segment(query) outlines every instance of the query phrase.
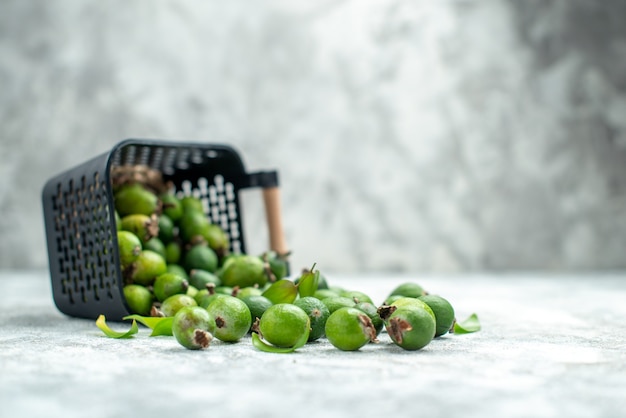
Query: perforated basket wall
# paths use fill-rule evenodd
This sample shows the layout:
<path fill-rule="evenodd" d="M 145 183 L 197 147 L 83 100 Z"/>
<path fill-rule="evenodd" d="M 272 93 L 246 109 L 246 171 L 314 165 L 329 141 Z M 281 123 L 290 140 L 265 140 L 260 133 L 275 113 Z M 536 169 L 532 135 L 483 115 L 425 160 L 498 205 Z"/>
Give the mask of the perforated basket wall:
<path fill-rule="evenodd" d="M 112 169 L 124 166 L 148 166 L 161 172 L 165 181 L 170 182 L 177 196 L 194 195 L 202 200 L 205 212 L 212 222 L 221 226 L 229 236 L 232 253 L 246 253 L 239 194 L 241 189 L 251 187 L 272 187 L 278 184 L 276 171 L 246 173 L 241 157 L 231 146 L 220 144 L 205 144 L 142 140 L 126 140 L 115 146 L 112 150 L 52 178 L 45 184 L 42 195 L 53 298 L 58 309 L 67 315 L 94 319 L 101 314 L 112 320 L 119 320 L 130 313 L 123 295 L 123 282 L 120 269 L 111 178 Z"/>

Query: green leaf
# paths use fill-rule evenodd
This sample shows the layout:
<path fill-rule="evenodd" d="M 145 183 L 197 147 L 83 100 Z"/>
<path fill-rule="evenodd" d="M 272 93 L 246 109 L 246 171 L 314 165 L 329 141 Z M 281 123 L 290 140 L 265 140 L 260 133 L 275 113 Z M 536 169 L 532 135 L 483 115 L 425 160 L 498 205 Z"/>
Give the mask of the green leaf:
<path fill-rule="evenodd" d="M 285 347 L 287 348 L 273 346 L 268 344 L 261 340 L 261 339 L 257 333 L 252 333 L 252 342 L 253 346 L 261 351 L 265 352 L 274 353 L 290 353 L 295 351 L 297 344 L 293 347 Z"/>
<path fill-rule="evenodd" d="M 273 304 L 284 303 L 292 303 L 296 299 L 298 292 L 297 286 L 291 281 L 287 279 L 282 279 L 275 282 L 266 290 L 261 295 L 265 297 L 270 300 Z"/>
<path fill-rule="evenodd" d="M 464 334 L 471 333 L 479 331 L 481 327 L 477 314 L 473 312 L 468 318 L 461 322 L 455 322 L 453 329 L 454 334 Z"/>
<path fill-rule="evenodd" d="M 107 337 L 119 339 L 124 338 L 129 338 L 138 332 L 138 327 L 137 322 L 133 319 L 131 327 L 128 331 L 124 332 L 120 332 L 112 330 L 106 323 L 105 315 L 100 315 L 96 321 L 97 326 Z"/>
<path fill-rule="evenodd" d="M 303 332 L 302 335 L 298 341 L 294 344 L 293 349 L 295 350 L 302 347 L 307 343 L 309 335 L 309 332 Z M 310 326 L 310 321 L 309 323 L 309 328 Z"/>
<path fill-rule="evenodd" d="M 311 271 L 307 271 L 302 274 L 299 280 L 297 285 L 298 291 L 301 297 L 312 296 L 317 291 L 319 282 L 320 274 L 318 270 L 313 271 L 313 268 Z"/>
<path fill-rule="evenodd" d="M 131 314 L 133 315 L 129 315 L 122 318 L 124 320 L 136 320 L 140 323 L 152 329 L 163 319 L 166 317 L 159 317 L 143 316 L 135 314 Z"/>
<path fill-rule="evenodd" d="M 153 330 L 153 331 L 150 335 L 151 337 L 156 336 L 172 336 L 173 334 L 172 329 L 173 317 L 149 317 L 132 314 L 134 315 L 129 315 L 122 318 L 125 320 L 131 319 L 136 320 L 142 324 Z"/>
<path fill-rule="evenodd" d="M 159 321 L 153 329 L 149 337 L 162 336 L 173 336 L 172 326 L 174 317 L 164 317 Z"/>

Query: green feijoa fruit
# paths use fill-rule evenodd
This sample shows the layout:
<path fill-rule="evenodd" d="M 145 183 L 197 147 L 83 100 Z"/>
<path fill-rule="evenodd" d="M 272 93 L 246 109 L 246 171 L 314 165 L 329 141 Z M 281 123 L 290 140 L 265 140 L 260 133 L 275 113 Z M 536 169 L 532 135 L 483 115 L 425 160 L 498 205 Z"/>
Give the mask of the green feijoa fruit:
<path fill-rule="evenodd" d="M 230 244 L 228 237 L 226 233 L 220 226 L 215 224 L 210 223 L 201 230 L 202 236 L 209 246 L 211 248 L 218 254 L 223 256 L 228 252 Z"/>
<path fill-rule="evenodd" d="M 162 256 L 165 260 L 166 255 L 165 246 L 161 240 L 157 237 L 153 237 L 144 244 L 144 249 L 150 250 L 155 252 Z"/>
<path fill-rule="evenodd" d="M 156 277 L 166 272 L 167 268 L 164 258 L 159 254 L 149 250 L 143 250 L 129 268 L 131 272 L 131 278 L 133 282 L 144 285 L 150 285 Z"/>
<path fill-rule="evenodd" d="M 222 272 L 221 280 L 224 285 L 233 287 L 238 286 L 241 288 L 258 285 L 263 286 L 267 281 L 267 276 L 265 270 L 263 261 L 259 257 L 248 255 L 241 255 L 236 257 L 230 258 L 225 263 Z"/>
<path fill-rule="evenodd" d="M 355 300 L 356 303 L 363 302 L 368 302 L 373 304 L 373 302 L 371 298 L 366 294 L 360 291 L 353 290 L 351 291 L 347 290 L 340 293 L 340 296 L 349 298 Z"/>
<path fill-rule="evenodd" d="M 123 217 L 121 220 L 121 229 L 127 231 L 131 232 L 137 236 L 142 242 L 145 243 L 154 237 L 158 235 L 158 222 L 156 218 L 141 214 L 132 214 Z"/>
<path fill-rule="evenodd" d="M 194 298 L 195 300 L 195 297 L 199 291 L 196 287 L 189 285 L 185 294 Z"/>
<path fill-rule="evenodd" d="M 195 270 L 195 269 L 208 271 L 209 272 L 216 272 L 218 265 L 218 258 L 216 254 L 212 249 L 205 245 L 196 245 L 188 250 L 183 259 L 183 264 L 187 271 Z"/>
<path fill-rule="evenodd" d="M 263 295 L 263 291 L 257 287 L 245 287 L 241 289 L 237 287 L 233 289 L 233 291 L 232 295 L 238 297 L 239 299 L 243 299 L 248 297 L 249 296 L 259 296 Z"/>
<path fill-rule="evenodd" d="M 307 340 L 310 332 L 310 320 L 306 312 L 296 305 L 288 303 L 281 303 L 268 307 L 259 320 L 258 328 L 261 336 L 269 343 L 277 347 L 293 347 L 301 340 Z"/>
<path fill-rule="evenodd" d="M 160 309 L 163 314 L 167 317 L 174 316 L 178 311 L 184 307 L 189 306 L 198 306 L 194 298 L 185 294 L 176 294 L 169 297 L 162 302 Z"/>
<path fill-rule="evenodd" d="M 165 245 L 165 259 L 168 264 L 177 264 L 181 261 L 182 249 L 181 244 L 176 241 L 171 241 Z"/>
<path fill-rule="evenodd" d="M 193 286 L 199 289 L 205 289 L 208 284 L 211 284 L 217 287 L 221 285 L 221 280 L 214 274 L 208 271 L 199 269 L 194 269 L 189 272 L 189 283 Z"/>
<path fill-rule="evenodd" d="M 326 322 L 325 329 L 326 337 L 333 346 L 344 351 L 354 351 L 359 349 L 369 342 L 376 342 L 376 331 L 368 315 L 362 311 L 352 307 L 343 307 L 330 314 Z"/>
<path fill-rule="evenodd" d="M 183 208 L 181 203 L 179 199 L 174 195 L 170 193 L 165 193 L 160 196 L 161 202 L 162 202 L 163 214 L 167 216 L 171 220 L 176 223 L 181 217 L 183 213 Z"/>
<path fill-rule="evenodd" d="M 197 237 L 204 239 L 204 235 L 209 227 L 210 222 L 204 213 L 200 211 L 190 210 L 192 211 L 185 211 L 179 222 L 179 230 L 180 236 L 185 242 L 189 243 L 197 239 Z"/>
<path fill-rule="evenodd" d="M 252 323 L 258 318 L 260 319 L 265 311 L 271 306 L 273 305 L 271 301 L 265 297 L 260 295 L 249 295 L 240 299 L 248 306 L 251 314 Z"/>
<path fill-rule="evenodd" d="M 434 337 L 436 328 L 436 323 L 432 316 L 425 309 L 412 306 L 404 306 L 391 311 L 390 315 L 385 317 L 385 327 L 390 337 L 395 344 L 406 350 L 418 350 L 424 347 L 430 343 Z"/>
<path fill-rule="evenodd" d="M 287 260 L 288 254 L 279 254 L 274 251 L 267 251 L 260 256 L 261 259 L 269 264 L 270 270 L 274 276 L 277 281 L 286 277 L 288 273 L 288 262 Z"/>
<path fill-rule="evenodd" d="M 323 336 L 325 331 L 325 325 L 327 320 L 330 315 L 330 312 L 324 303 L 320 300 L 311 296 L 307 296 L 293 301 L 293 304 L 304 310 L 307 314 L 310 320 L 311 331 L 308 338 L 308 342 L 317 340 Z"/>
<path fill-rule="evenodd" d="M 163 301 L 173 295 L 178 294 L 185 294 L 190 284 L 184 278 L 173 273 L 165 273 L 160 275 L 155 279 L 153 287 L 153 292 L 158 301 Z"/>
<path fill-rule="evenodd" d="M 213 338 L 212 334 L 215 329 L 215 321 L 205 309 L 195 306 L 189 306 L 181 309 L 175 314 L 172 324 L 172 332 L 177 341 L 185 348 L 194 350 L 206 348 L 209 346 Z"/>
<path fill-rule="evenodd" d="M 201 200 L 194 196 L 186 196 L 182 198 L 181 197 L 180 202 L 183 209 L 183 212 L 194 211 L 203 213 L 204 211 L 203 205 Z"/>
<path fill-rule="evenodd" d="M 214 336 L 220 340 L 226 342 L 236 342 L 246 335 L 251 326 L 252 322 L 250 310 L 244 302 L 236 297 L 224 295 L 212 301 L 206 308 L 213 318 L 215 318 L 216 326 Z"/>
<path fill-rule="evenodd" d="M 338 293 L 332 290 L 326 289 L 319 289 L 313 294 L 313 298 L 314 297 L 321 300 L 326 298 L 339 296 Z"/>
<path fill-rule="evenodd" d="M 409 297 L 416 298 L 425 294 L 426 293 L 422 286 L 414 282 L 406 282 L 402 283 L 392 290 L 389 296 L 396 295 L 400 295 L 405 297 Z"/>
<path fill-rule="evenodd" d="M 138 183 L 122 186 L 114 195 L 115 208 L 122 217 L 132 214 L 139 214 L 150 215 L 154 213 L 157 208 L 158 202 L 157 196 L 142 185 Z"/>
<path fill-rule="evenodd" d="M 206 289 L 198 291 L 194 298 L 199 306 L 206 308 L 213 302 L 219 298 L 223 297 L 227 297 L 230 295 L 216 293 L 212 293 Z"/>
<path fill-rule="evenodd" d="M 376 335 L 379 335 L 382 330 L 384 326 L 384 322 L 380 316 L 379 317 L 378 311 L 376 306 L 369 302 L 358 302 L 354 307 L 362 311 L 367 314 L 371 321 L 376 331 Z"/>
<path fill-rule="evenodd" d="M 124 286 L 123 291 L 126 302 L 131 312 L 144 316 L 149 316 L 152 306 L 153 298 L 151 292 L 146 287 L 135 284 L 131 284 Z"/>
<path fill-rule="evenodd" d="M 400 307 L 404 307 L 408 306 L 411 307 L 415 307 L 424 309 L 431 315 L 434 320 L 436 320 L 435 314 L 428 304 L 421 300 L 417 298 L 407 297 L 396 299 L 396 300 L 392 302 L 391 306 Z"/>
<path fill-rule="evenodd" d="M 451 328 L 455 319 L 455 311 L 449 301 L 439 295 L 429 294 L 430 295 L 420 296 L 418 299 L 427 304 L 434 313 L 436 322 L 436 328 L 435 337 L 441 336 L 447 333 Z"/>
<path fill-rule="evenodd" d="M 331 297 L 325 298 L 321 300 L 326 306 L 329 310 L 331 314 L 337 310 L 344 307 L 352 307 L 356 304 L 354 300 L 346 297 L 338 296 Z"/>
<path fill-rule="evenodd" d="M 158 234 L 158 238 L 164 243 L 171 243 L 175 236 L 175 226 L 173 221 L 167 215 L 163 214 L 158 217 L 158 225 L 159 229 Z"/>
<path fill-rule="evenodd" d="M 241 256 L 243 254 L 238 254 L 230 253 L 222 257 L 220 267 L 222 268 L 228 265 L 230 261 L 231 260 Z"/>
<path fill-rule="evenodd" d="M 213 289 L 215 289 L 215 293 L 233 296 L 234 288 L 229 286 L 225 286 L 221 285 L 223 286 L 217 286 Z"/>
<path fill-rule="evenodd" d="M 404 296 L 400 295 L 391 295 L 387 297 L 383 303 L 383 305 L 390 305 L 394 302 L 399 299 L 404 298 Z"/>
<path fill-rule="evenodd" d="M 209 296 L 211 296 L 215 295 L 215 293 L 210 291 L 209 290 L 205 288 L 206 289 L 198 289 L 197 293 L 193 296 L 194 299 L 198 305 L 204 308 L 209 305 L 208 304 L 208 300 Z"/>
<path fill-rule="evenodd" d="M 329 287 L 327 279 L 324 275 L 325 274 L 320 273 L 318 284 L 318 290 L 330 289 L 329 288 Z"/>
<path fill-rule="evenodd" d="M 167 264 L 167 268 L 166 272 L 173 273 L 182 277 L 185 279 L 189 282 L 189 277 L 186 270 L 181 266 L 175 263 L 169 263 L 166 259 Z"/>
<path fill-rule="evenodd" d="M 142 244 L 139 238 L 134 234 L 128 231 L 117 231 L 118 248 L 121 266 L 125 267 L 129 265 L 135 261 L 138 257 L 142 250 Z"/>
<path fill-rule="evenodd" d="M 249 296 L 258 296 L 263 294 L 262 290 L 257 287 L 247 287 L 239 289 L 238 289 L 235 295 L 233 296 L 239 297 L 237 298 L 243 299 Z"/>

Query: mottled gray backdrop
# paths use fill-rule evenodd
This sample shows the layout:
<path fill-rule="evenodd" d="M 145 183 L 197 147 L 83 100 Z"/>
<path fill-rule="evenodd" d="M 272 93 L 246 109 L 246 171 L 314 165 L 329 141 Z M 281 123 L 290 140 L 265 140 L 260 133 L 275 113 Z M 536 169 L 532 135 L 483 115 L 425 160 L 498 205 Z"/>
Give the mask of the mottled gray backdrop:
<path fill-rule="evenodd" d="M 217 1 L 143 0 L 76 1 L 0 0 L 0 268 L 45 268 L 47 263 L 40 198 L 42 185 L 50 176 L 108 150 L 126 137 L 178 139 L 230 143 L 240 150 L 249 169 L 277 168 L 281 175 L 286 232 L 297 268 L 316 261 L 322 270 L 348 273 L 373 271 L 436 272 L 523 269 L 613 269 L 626 267 L 626 2 L 619 0 L 502 1 L 328 0 Z M 243 198 L 250 251 L 264 251 L 267 238 L 259 192 L 249 191 Z"/>

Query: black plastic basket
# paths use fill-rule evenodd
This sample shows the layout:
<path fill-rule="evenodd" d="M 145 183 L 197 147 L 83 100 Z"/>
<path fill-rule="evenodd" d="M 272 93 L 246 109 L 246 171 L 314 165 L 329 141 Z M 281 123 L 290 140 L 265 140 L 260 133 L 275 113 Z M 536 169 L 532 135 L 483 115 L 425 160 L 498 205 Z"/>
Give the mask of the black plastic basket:
<path fill-rule="evenodd" d="M 280 252 L 286 252 L 278 208 L 278 175 L 276 171 L 246 172 L 241 158 L 237 151 L 228 145 L 128 139 L 119 143 L 110 151 L 51 178 L 44 187 L 42 196 L 53 299 L 58 309 L 69 316 L 95 319 L 101 314 L 112 320 L 119 320 L 130 313 L 123 294 L 123 282 L 119 259 L 113 198 L 112 169 L 125 166 L 146 166 L 161 173 L 164 181 L 171 184 L 177 196 L 193 195 L 201 199 L 206 214 L 212 222 L 221 226 L 228 235 L 232 253 L 246 253 L 239 191 L 251 187 L 263 188 L 270 233 L 270 248 Z"/>

